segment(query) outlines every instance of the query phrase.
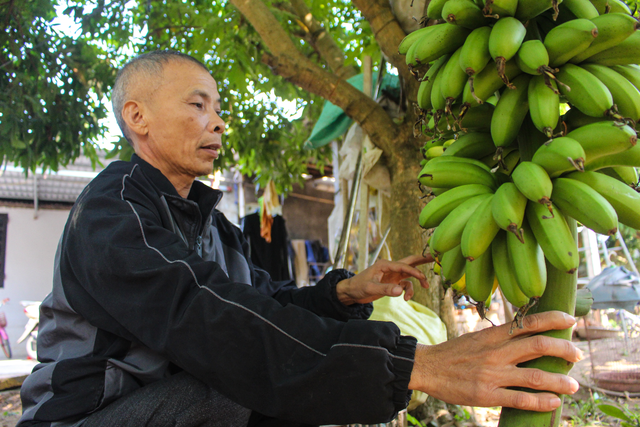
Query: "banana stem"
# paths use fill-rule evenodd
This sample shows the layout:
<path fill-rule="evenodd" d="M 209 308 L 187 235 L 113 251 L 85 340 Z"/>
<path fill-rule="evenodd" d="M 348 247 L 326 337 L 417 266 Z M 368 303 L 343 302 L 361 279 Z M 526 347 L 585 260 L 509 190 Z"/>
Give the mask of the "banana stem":
<path fill-rule="evenodd" d="M 569 274 L 555 268 L 547 261 L 547 285 L 546 290 L 536 306 L 531 309 L 532 312 L 539 312 L 557 310 L 573 315 L 575 311 L 577 284 L 577 273 Z M 544 413 L 518 410 L 511 408 L 503 408 L 500 419 L 499 427 L 558 427 L 561 419 L 562 409 L 562 404 L 557 410 Z M 560 358 L 550 357 L 543 357 L 522 364 L 522 366 L 541 369 L 550 372 L 567 374 L 574 365 Z M 545 332 L 544 335 L 570 340 L 572 332 L 571 328 L 565 330 Z M 576 241 L 576 251 L 577 249 L 577 229 L 575 220 L 567 218 L 567 221 Z"/>

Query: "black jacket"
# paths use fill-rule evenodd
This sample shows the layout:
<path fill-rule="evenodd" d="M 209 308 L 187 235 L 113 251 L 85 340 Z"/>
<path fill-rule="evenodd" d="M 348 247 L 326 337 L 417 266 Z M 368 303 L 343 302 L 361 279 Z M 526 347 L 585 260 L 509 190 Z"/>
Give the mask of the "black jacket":
<path fill-rule="evenodd" d="M 182 199 L 162 173 L 134 155 L 131 162 L 113 162 L 87 186 L 72 209 L 56 255 L 53 290 L 42 304 L 38 345 L 40 363 L 22 385 L 23 416 L 18 426 L 49 426 L 54 421 L 66 421 L 57 425 L 71 425 L 120 397 L 144 385 L 184 369 L 243 406 L 274 417 L 314 424 L 374 423 L 388 421 L 407 404 L 411 392 L 407 391 L 416 343 L 413 337 L 402 337 L 394 324 L 368 321 L 371 305 L 343 306 L 336 297 L 335 284 L 350 274 L 341 269 L 331 273 L 317 286 L 297 289 L 292 282 L 273 282 L 265 272 L 252 266 L 241 231 L 214 209 L 222 194 L 196 181 L 187 199 Z"/>

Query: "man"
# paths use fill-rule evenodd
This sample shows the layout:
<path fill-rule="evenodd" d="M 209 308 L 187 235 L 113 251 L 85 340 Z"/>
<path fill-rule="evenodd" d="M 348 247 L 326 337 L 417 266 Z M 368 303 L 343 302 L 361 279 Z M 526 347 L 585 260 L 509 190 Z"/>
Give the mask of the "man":
<path fill-rule="evenodd" d="M 265 272 L 252 266 L 240 231 L 214 209 L 222 194 L 194 180 L 210 172 L 221 147 L 221 137 L 225 129 L 216 82 L 201 63 L 185 55 L 164 51 L 138 56 L 120 71 L 113 92 L 114 110 L 120 126 L 137 153 L 130 162 L 114 162 L 85 188 L 71 211 L 56 258 L 53 291 L 42 304 L 38 349 L 40 363 L 21 388 L 24 412 L 19 426 L 287 426 L 385 422 L 406 406 L 412 390 L 421 390 L 448 402 L 480 406 L 501 405 L 548 411 L 560 404 L 554 393 L 529 394 L 506 389 L 510 386 L 528 387 L 565 394 L 577 391 L 577 383 L 566 376 L 515 367 L 517 363 L 546 354 L 577 362 L 580 351 L 565 341 L 529 335 L 538 331 L 569 328 L 575 320 L 560 313 L 529 317 L 525 328 L 509 337 L 507 325 L 431 347 L 417 346 L 414 338 L 402 336 L 394 324 L 368 321 L 372 301 L 385 295 L 412 297 L 413 289 L 407 278 L 414 277 L 426 286 L 425 277 L 415 266 L 430 260 L 415 255 L 399 262 L 381 261 L 355 277 L 344 270 L 332 271 L 316 287 L 297 289 L 292 283 L 272 282 Z"/>

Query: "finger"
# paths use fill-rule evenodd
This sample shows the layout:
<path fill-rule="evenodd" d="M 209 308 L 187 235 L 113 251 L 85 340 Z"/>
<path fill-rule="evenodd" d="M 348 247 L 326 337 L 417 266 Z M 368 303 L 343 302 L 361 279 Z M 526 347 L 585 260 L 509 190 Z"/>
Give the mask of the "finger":
<path fill-rule="evenodd" d="M 399 282 L 399 285 L 403 286 L 404 290 L 404 300 L 407 301 L 411 299 L 413 297 L 414 293 L 413 284 L 411 281 L 407 280 L 403 280 Z"/>
<path fill-rule="evenodd" d="M 514 341 L 510 345 L 512 346 L 509 351 L 513 359 L 516 364 L 537 358 L 541 356 L 553 356 L 561 358 L 574 363 L 582 360 L 583 356 L 582 351 L 569 341 L 564 339 L 550 337 L 542 335 L 537 335 Z"/>
<path fill-rule="evenodd" d="M 556 394 L 545 392 L 539 393 L 535 393 L 520 391 L 505 389 L 496 390 L 498 402 L 504 402 L 495 404 L 495 406 L 504 406 L 523 410 L 541 412 L 549 412 L 558 408 L 562 403 L 561 399 Z"/>
<path fill-rule="evenodd" d="M 402 262 L 398 261 L 396 262 L 388 262 L 381 266 L 381 271 L 383 274 L 394 273 L 398 273 L 405 277 L 413 277 L 420 281 L 422 286 L 428 286 L 428 282 L 426 280 L 426 276 L 420 270 Z"/>
<path fill-rule="evenodd" d="M 573 326 L 576 322 L 575 318 L 561 311 L 549 311 L 539 313 L 531 314 L 524 317 L 522 328 L 512 327 L 512 323 L 507 323 L 500 326 L 483 330 L 481 332 L 486 332 L 486 339 L 497 340 L 502 340 L 510 338 L 524 337 L 550 330 L 560 330 L 567 329 Z"/>
<path fill-rule="evenodd" d="M 560 311 L 550 311 L 546 312 L 541 312 L 525 316 L 523 322 L 523 329 L 515 328 L 513 332 L 514 336 L 530 335 L 530 334 L 542 332 L 550 330 L 561 330 L 570 328 L 576 323 L 576 319 L 572 316 Z"/>
<path fill-rule="evenodd" d="M 419 255 L 412 255 L 404 258 L 396 262 L 399 262 L 407 264 L 414 267 L 424 264 L 434 262 L 435 260 L 431 254 L 426 254 L 425 256 Z"/>
<path fill-rule="evenodd" d="M 540 369 L 528 368 L 515 368 L 517 377 L 519 378 L 517 384 L 509 384 L 509 386 L 519 387 L 555 393 L 572 395 L 579 389 L 579 385 L 577 381 L 568 375 L 546 372 Z"/>

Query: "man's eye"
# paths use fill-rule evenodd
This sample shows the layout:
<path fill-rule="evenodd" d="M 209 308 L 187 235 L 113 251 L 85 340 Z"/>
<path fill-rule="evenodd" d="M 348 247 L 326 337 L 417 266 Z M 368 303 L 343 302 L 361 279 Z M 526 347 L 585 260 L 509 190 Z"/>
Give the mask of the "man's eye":
<path fill-rule="evenodd" d="M 200 109 L 203 108 L 203 103 L 192 103 L 192 105 L 193 105 Z"/>

